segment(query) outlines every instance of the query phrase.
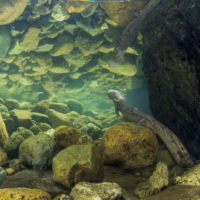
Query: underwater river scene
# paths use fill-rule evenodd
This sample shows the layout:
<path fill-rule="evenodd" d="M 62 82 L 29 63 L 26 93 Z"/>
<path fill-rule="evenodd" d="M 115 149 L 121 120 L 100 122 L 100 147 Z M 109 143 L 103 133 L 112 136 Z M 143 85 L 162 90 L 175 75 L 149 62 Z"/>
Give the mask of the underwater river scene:
<path fill-rule="evenodd" d="M 200 0 L 38 0 L 0 0 L 0 200 L 161 200 L 200 200 Z"/>

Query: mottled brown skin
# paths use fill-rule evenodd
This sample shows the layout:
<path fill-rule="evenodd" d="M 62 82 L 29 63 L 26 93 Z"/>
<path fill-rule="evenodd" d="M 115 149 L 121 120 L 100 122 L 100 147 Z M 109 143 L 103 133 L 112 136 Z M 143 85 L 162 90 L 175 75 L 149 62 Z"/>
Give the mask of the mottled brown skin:
<path fill-rule="evenodd" d="M 135 18 L 127 25 L 122 34 L 117 42 L 114 50 L 111 54 L 108 60 L 108 64 L 110 68 L 116 67 L 118 65 L 122 62 L 124 55 L 127 49 L 131 44 L 136 37 L 137 37 L 138 33 L 141 29 L 143 26 L 146 19 L 146 18 L 153 9 L 157 6 L 160 1 L 161 0 L 150 0 L 147 4 L 144 9 L 138 12 L 137 13 Z"/>
<path fill-rule="evenodd" d="M 163 141 L 170 151 L 179 165 L 183 167 L 189 167 L 193 166 L 193 162 L 188 152 L 183 145 L 176 135 L 169 129 L 153 117 L 139 111 L 134 108 L 129 104 L 127 102 L 119 91 L 115 90 L 108 90 L 107 94 L 110 99 L 112 99 L 115 105 L 115 110 L 118 117 L 119 115 L 119 111 L 129 120 L 133 122 L 136 122 L 149 128 L 155 132 Z"/>

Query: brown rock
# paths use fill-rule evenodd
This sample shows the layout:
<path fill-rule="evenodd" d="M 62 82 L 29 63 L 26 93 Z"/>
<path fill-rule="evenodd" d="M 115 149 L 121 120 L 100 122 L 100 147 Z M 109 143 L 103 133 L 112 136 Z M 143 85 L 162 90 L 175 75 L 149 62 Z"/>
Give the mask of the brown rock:
<path fill-rule="evenodd" d="M 12 22 L 20 16 L 26 7 L 29 1 L 30 0 L 5 0 L 7 1 L 1 0 L 0 3 L 0 25 L 8 24 Z"/>
<path fill-rule="evenodd" d="M 15 173 L 15 170 L 11 168 L 7 168 L 6 171 L 7 175 L 11 175 Z"/>
<path fill-rule="evenodd" d="M 60 126 L 55 129 L 54 138 L 57 145 L 63 148 L 66 148 L 72 145 L 74 145 L 89 144 L 94 143 L 91 137 L 75 128 L 67 126 Z"/>
<path fill-rule="evenodd" d="M 0 146 L 3 146 L 8 139 L 9 138 L 5 124 L 1 115 L 0 113 Z"/>
<path fill-rule="evenodd" d="M 51 195 L 46 192 L 42 190 L 37 189 L 19 188 L 6 188 L 4 189 L 0 189 L 0 200 L 19 199 L 37 200 L 51 200 Z"/>
<path fill-rule="evenodd" d="M 79 13 L 81 12 L 86 8 L 92 4 L 93 3 L 88 2 L 72 1 L 67 1 L 66 5 L 65 6 L 66 10 L 70 13 Z"/>
<path fill-rule="evenodd" d="M 105 2 L 100 2 L 101 7 L 103 8 L 111 19 L 122 27 L 126 27 L 131 20 L 135 17 L 134 12 L 135 12 L 144 8 L 147 3 L 147 1 L 137 1 L 125 2 L 107 1 L 103 1 Z"/>
<path fill-rule="evenodd" d="M 98 146 L 103 160 L 104 164 L 109 164 L 118 163 L 121 168 L 137 168 L 144 167 L 148 166 L 152 164 L 156 158 L 158 150 L 158 142 L 156 137 L 152 130 L 151 130 L 146 127 L 136 124 L 129 123 L 125 122 L 121 122 L 113 126 L 105 133 Z"/>

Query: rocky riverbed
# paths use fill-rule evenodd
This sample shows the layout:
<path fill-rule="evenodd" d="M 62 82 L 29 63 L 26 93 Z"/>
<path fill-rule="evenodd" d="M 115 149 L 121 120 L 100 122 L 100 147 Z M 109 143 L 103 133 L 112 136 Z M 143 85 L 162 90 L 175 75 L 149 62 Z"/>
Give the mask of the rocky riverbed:
<path fill-rule="evenodd" d="M 2 117 L 0 123 L 1 130 L 0 137 L 3 138 L 0 150 L 0 163 L 1 169 L 0 174 L 1 182 L 0 196 L 7 198 L 14 196 L 18 198 L 26 197 L 28 199 L 74 199 L 74 200 L 99 198 L 103 200 L 110 199 L 116 200 L 129 199 L 136 199 L 143 198 L 146 200 L 162 198 L 168 200 L 172 198 L 181 199 L 184 194 L 184 199 L 194 199 L 200 194 L 199 183 L 199 175 L 200 165 L 198 164 L 189 169 L 184 169 L 177 165 L 173 157 L 164 144 L 162 144 L 153 131 L 141 125 L 135 124 L 128 122 L 121 115 L 118 119 L 111 111 L 103 116 L 84 110 L 84 106 L 81 102 L 71 99 L 66 99 L 64 103 L 60 103 L 58 99 L 54 97 L 39 102 L 33 105 L 23 102 L 19 103 L 16 99 L 8 99 L 5 101 L 1 99 L 0 109 Z"/>

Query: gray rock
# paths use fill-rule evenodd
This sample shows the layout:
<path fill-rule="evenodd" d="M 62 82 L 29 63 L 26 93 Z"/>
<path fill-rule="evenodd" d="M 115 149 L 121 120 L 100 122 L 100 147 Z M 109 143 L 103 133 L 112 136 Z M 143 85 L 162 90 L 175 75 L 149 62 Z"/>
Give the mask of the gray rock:
<path fill-rule="evenodd" d="M 64 55 L 64 57 L 68 64 L 70 65 L 75 64 L 73 65 L 77 66 L 77 69 L 72 71 L 76 71 L 79 68 L 85 65 L 89 60 L 86 59 L 83 55 L 78 48 L 74 48 L 73 51 L 69 52 L 71 53 L 69 54 Z"/>
<path fill-rule="evenodd" d="M 15 170 L 16 171 L 20 171 L 21 170 L 21 166 L 20 161 L 19 159 L 15 159 L 11 160 L 9 164 L 9 168 L 11 168 Z"/>
<path fill-rule="evenodd" d="M 10 134 L 14 131 L 16 130 L 17 126 L 16 122 L 11 118 L 7 118 L 9 119 L 4 119 L 4 122 L 6 126 L 6 128 L 9 134 Z"/>
<path fill-rule="evenodd" d="M 18 101 L 14 99 L 7 99 L 5 102 L 5 106 L 7 107 L 9 111 L 14 109 L 18 109 L 19 105 Z"/>
<path fill-rule="evenodd" d="M 7 119 L 10 118 L 10 114 L 9 113 L 1 112 L 2 117 L 3 119 Z"/>
<path fill-rule="evenodd" d="M 33 108 L 32 107 L 32 105 L 28 102 L 21 102 L 23 103 L 19 103 L 19 109 L 26 110 Z"/>
<path fill-rule="evenodd" d="M 64 58 L 59 57 L 59 59 L 55 60 L 54 61 L 53 66 L 50 68 L 49 69 L 50 72 L 57 74 L 61 74 L 70 72 L 70 67 L 67 62 L 66 62 Z M 47 87 L 47 88 L 49 87 L 49 83 Z"/>
<path fill-rule="evenodd" d="M 31 22 L 30 23 L 40 19 L 40 15 L 38 14 L 32 14 L 34 13 L 30 14 L 26 20 L 27 22 Z"/>
<path fill-rule="evenodd" d="M 31 112 L 26 110 L 21 110 L 15 109 L 11 111 L 10 112 L 10 117 L 13 118 L 13 119 L 19 127 L 23 127 L 29 129 L 32 125 L 32 116 Z"/>
<path fill-rule="evenodd" d="M 98 6 L 98 4 L 99 3 L 95 2 L 93 3 L 89 6 L 84 9 L 81 13 L 82 16 L 84 17 L 88 17 L 92 15 L 95 11 Z"/>
<path fill-rule="evenodd" d="M 80 115 L 75 111 L 71 111 L 65 115 L 68 116 L 70 119 L 72 123 L 75 119 L 80 117 Z"/>
<path fill-rule="evenodd" d="M 187 185 L 200 186 L 200 164 L 197 164 L 190 168 L 181 175 L 179 176 L 174 177 L 173 179 L 173 183 L 179 185 Z"/>
<path fill-rule="evenodd" d="M 46 52 L 50 51 L 53 47 L 55 43 L 55 41 L 49 38 L 47 38 L 40 40 L 40 41 L 35 51 L 38 52 Z"/>
<path fill-rule="evenodd" d="M 16 21 L 10 25 L 11 31 L 12 36 L 16 37 L 15 36 L 23 34 L 28 28 L 28 25 L 26 21 Z"/>
<path fill-rule="evenodd" d="M 67 105 L 62 103 L 50 103 L 50 107 L 49 108 L 61 113 L 65 114 L 69 112 L 69 109 Z"/>
<path fill-rule="evenodd" d="M 88 123 L 87 125 L 88 129 L 87 134 L 91 137 L 93 137 L 91 138 L 95 141 L 102 137 L 103 136 L 102 131 L 99 127 L 92 123 Z"/>
<path fill-rule="evenodd" d="M 1 1 L 1 6 L 0 21 L 0 25 L 8 24 L 14 21 L 21 15 L 28 4 L 30 2 L 27 0 L 17 0 L 15 1 Z"/>
<path fill-rule="evenodd" d="M 7 27 L 3 26 L 1 26 L 0 29 L 0 38 L 3 38 L 0 41 L 0 47 L 1 45 L 0 52 L 0 61 L 6 56 L 8 51 L 10 47 L 12 38 L 11 37 L 10 32 Z"/>
<path fill-rule="evenodd" d="M 2 166 L 6 163 L 7 159 L 7 155 L 5 151 L 0 147 L 0 166 Z"/>
<path fill-rule="evenodd" d="M 121 200 L 122 194 L 122 190 L 120 186 L 116 183 L 111 183 L 107 182 L 99 183 L 79 182 L 81 183 L 77 183 L 72 189 L 70 196 L 72 196 L 74 200 L 79 200 L 81 196 L 81 199 L 89 199 L 110 200 Z"/>
<path fill-rule="evenodd" d="M 20 36 L 20 38 L 18 37 L 14 38 L 12 45 L 8 53 L 10 54 L 8 55 L 19 54 L 24 51 L 29 51 L 34 50 L 36 49 L 40 39 L 39 38 L 38 36 L 41 31 L 41 30 L 38 26 L 32 25 L 28 30 L 23 36 L 22 39 Z"/>
<path fill-rule="evenodd" d="M 49 108 L 50 102 L 46 100 L 43 100 L 39 102 L 35 105 L 34 106 L 32 109 L 32 112 L 35 112 L 42 113 L 42 114 L 46 112 Z"/>
<path fill-rule="evenodd" d="M 94 124 L 101 129 L 102 127 L 100 123 L 96 120 L 95 121 L 92 117 L 84 116 L 86 115 L 81 115 L 81 117 L 79 118 L 77 118 L 73 121 L 72 126 L 78 129 L 79 129 L 85 125 L 89 124 L 87 123 L 92 123 Z"/>
<path fill-rule="evenodd" d="M 13 132 L 13 133 L 10 137 L 6 142 L 3 147 L 3 148 L 6 152 L 10 152 L 13 151 L 18 150 L 20 144 L 26 139 L 32 136 L 34 136 L 34 134 L 29 130 L 22 127 L 19 127 L 16 132 Z"/>
<path fill-rule="evenodd" d="M 80 28 L 75 24 L 67 24 L 64 26 L 65 30 L 66 30 L 72 34 L 73 35 L 77 35 L 77 34 L 80 30 Z"/>
<path fill-rule="evenodd" d="M 66 25 L 66 22 L 65 21 L 61 21 L 59 22 L 55 22 L 54 25 L 57 29 L 62 27 L 62 26 Z"/>
<path fill-rule="evenodd" d="M 0 104 L 0 112 L 8 113 L 8 111 L 7 107 L 2 104 Z"/>
<path fill-rule="evenodd" d="M 49 53 L 51 54 L 49 55 L 55 56 L 59 56 L 64 54 L 68 54 L 73 50 L 74 46 L 74 39 L 71 34 L 64 32 L 63 34 L 58 36 L 56 39 L 56 43 L 52 49 Z"/>
<path fill-rule="evenodd" d="M 51 28 L 54 24 L 55 23 L 49 22 L 49 21 L 47 17 L 45 18 L 43 18 L 38 21 L 38 25 L 39 23 L 42 28 L 42 31 L 46 31 Z"/>
<path fill-rule="evenodd" d="M 150 177 L 150 178 L 148 181 L 140 183 L 137 187 L 134 192 L 134 194 L 140 198 L 147 197 L 154 195 L 158 193 L 167 187 L 168 187 L 168 172 L 167 165 L 163 163 L 159 162 L 156 166 L 156 169 Z"/>
<path fill-rule="evenodd" d="M 25 140 L 20 144 L 19 151 L 19 158 L 20 162 L 24 163 L 28 163 L 31 166 L 33 166 L 33 169 L 38 170 L 44 169 L 48 161 L 55 151 L 56 149 L 56 143 L 54 142 L 54 138 L 46 134 L 42 133 L 35 136 L 29 138 Z"/>
<path fill-rule="evenodd" d="M 34 134 L 35 135 L 36 135 L 41 132 L 43 131 L 35 124 L 32 124 L 34 125 L 30 127 L 30 132 L 31 130 Z"/>
<path fill-rule="evenodd" d="M 42 132 L 45 132 L 49 130 L 50 128 L 51 130 L 51 126 L 50 125 L 46 123 L 36 122 L 36 124 L 40 129 Z"/>
<path fill-rule="evenodd" d="M 48 115 L 49 118 L 51 122 L 52 126 L 52 128 L 55 128 L 59 126 L 70 126 L 71 124 L 71 122 L 69 118 L 64 114 L 58 112 L 52 109 L 48 109 L 45 114 Z"/>
<path fill-rule="evenodd" d="M 32 119 L 37 122 L 46 123 L 50 125 L 51 125 L 51 122 L 49 118 L 46 114 L 43 114 L 35 112 L 31 112 L 32 114 Z"/>
<path fill-rule="evenodd" d="M 65 7 L 64 9 L 60 3 L 58 3 L 53 7 L 51 15 L 56 21 L 62 21 L 67 20 L 70 16 L 66 10 Z"/>
<path fill-rule="evenodd" d="M 82 113 L 83 109 L 83 104 L 80 102 L 76 100 L 72 99 L 66 99 L 64 103 L 68 106 L 70 111 L 75 111 L 80 114 Z"/>
<path fill-rule="evenodd" d="M 85 32 L 81 31 L 80 31 L 79 35 L 75 38 L 75 43 L 76 45 L 79 49 L 84 55 L 84 56 L 88 56 L 89 55 L 93 52 L 103 43 L 104 39 L 103 35 L 100 35 L 102 34 L 93 37 L 89 34 Z"/>
<path fill-rule="evenodd" d="M 0 104 L 5 104 L 5 102 L 1 97 L 0 100 Z"/>
<path fill-rule="evenodd" d="M 3 184 L 6 179 L 7 175 L 6 171 L 1 167 L 0 168 L 0 185 Z"/>
<path fill-rule="evenodd" d="M 75 19 L 77 25 L 92 36 L 95 36 L 102 33 L 103 31 L 103 30 L 99 24 L 95 22 L 93 18 L 91 17 L 83 18 L 79 16 L 78 15 Z"/>
<path fill-rule="evenodd" d="M 103 128 L 104 130 L 104 128 L 108 128 L 116 124 L 116 123 L 123 122 L 124 121 L 124 117 L 122 116 L 118 117 L 115 115 L 117 114 L 113 115 L 107 118 L 101 123 Z"/>
<path fill-rule="evenodd" d="M 20 171 L 11 176 L 8 176 L 4 183 L 4 184 L 1 185 L 0 188 L 18 188 L 22 187 L 34 189 L 41 189 L 49 193 L 52 197 L 53 198 L 58 195 L 61 194 L 68 194 L 70 193 L 70 189 L 61 187 L 56 183 L 53 181 L 52 174 L 52 170 L 44 171 L 37 171 L 25 169 L 26 170 Z"/>
<path fill-rule="evenodd" d="M 44 5 L 34 6 L 33 10 L 32 8 L 32 13 L 38 15 L 46 15 L 50 13 L 51 11 L 48 5 L 47 6 L 43 4 Z"/>

